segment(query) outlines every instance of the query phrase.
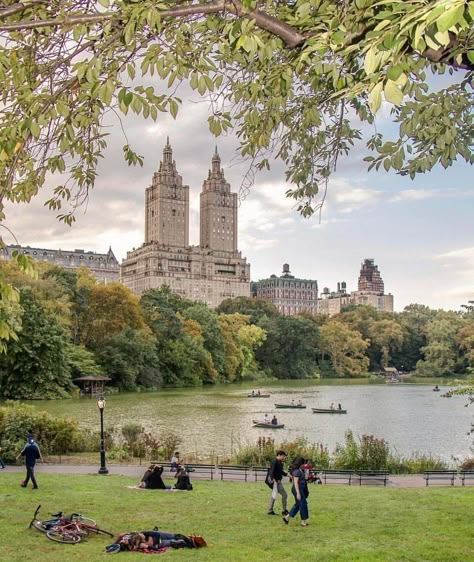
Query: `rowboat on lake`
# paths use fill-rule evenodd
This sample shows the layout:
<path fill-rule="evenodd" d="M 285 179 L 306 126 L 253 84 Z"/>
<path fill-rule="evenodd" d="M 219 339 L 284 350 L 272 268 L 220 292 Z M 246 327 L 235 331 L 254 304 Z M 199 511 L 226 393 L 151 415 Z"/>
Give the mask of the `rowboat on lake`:
<path fill-rule="evenodd" d="M 322 414 L 346 414 L 348 410 L 344 409 L 334 409 L 312 408 L 313 413 Z"/>
<path fill-rule="evenodd" d="M 273 424 L 270 422 L 266 422 L 257 420 L 253 420 L 254 427 L 262 428 L 275 429 L 284 428 L 284 424 L 279 423 L 277 424 Z"/>
<path fill-rule="evenodd" d="M 306 407 L 306 405 L 300 404 L 275 404 L 275 408 L 284 409 L 282 408 L 289 409 L 305 409 Z"/>
<path fill-rule="evenodd" d="M 266 398 L 270 397 L 270 394 L 248 394 L 247 397 L 254 398 Z"/>

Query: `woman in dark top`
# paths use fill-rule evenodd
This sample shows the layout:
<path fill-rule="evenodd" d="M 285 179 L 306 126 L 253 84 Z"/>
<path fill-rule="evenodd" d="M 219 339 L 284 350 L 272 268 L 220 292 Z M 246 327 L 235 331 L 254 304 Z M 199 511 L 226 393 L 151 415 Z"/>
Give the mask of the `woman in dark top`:
<path fill-rule="evenodd" d="M 179 467 L 176 477 L 176 483 L 173 489 L 189 491 L 193 489 L 188 473 L 184 467 Z"/>
<path fill-rule="evenodd" d="M 307 497 L 309 493 L 308 490 L 304 472 L 301 467 L 305 463 L 305 459 L 301 457 L 296 457 L 290 467 L 289 472 L 293 483 L 291 491 L 296 500 L 288 515 L 283 516 L 283 520 L 287 525 L 289 522 L 289 518 L 296 516 L 299 511 L 301 520 L 301 526 L 307 526 L 307 521 L 309 516 L 308 511 Z"/>

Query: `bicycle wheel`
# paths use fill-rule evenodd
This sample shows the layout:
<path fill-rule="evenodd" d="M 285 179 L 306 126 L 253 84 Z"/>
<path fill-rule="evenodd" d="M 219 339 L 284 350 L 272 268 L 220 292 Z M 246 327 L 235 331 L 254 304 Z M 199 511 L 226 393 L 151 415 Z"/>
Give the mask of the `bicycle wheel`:
<path fill-rule="evenodd" d="M 82 523 L 94 526 L 97 524 L 96 521 L 90 518 L 84 516 L 80 514 L 72 514 L 72 520 L 78 522 L 78 523 Z"/>
<path fill-rule="evenodd" d="M 82 540 L 80 536 L 70 532 L 58 530 L 49 530 L 46 534 L 49 539 L 53 541 L 61 543 L 74 544 L 78 543 Z"/>
<path fill-rule="evenodd" d="M 34 520 L 32 523 L 32 526 L 39 531 L 45 533 L 49 530 L 49 526 L 46 526 L 43 521 L 38 520 Z"/>
<path fill-rule="evenodd" d="M 111 537 L 115 536 L 111 533 L 95 526 L 85 525 L 83 525 L 82 528 L 86 529 L 88 533 L 101 534 L 106 535 Z"/>

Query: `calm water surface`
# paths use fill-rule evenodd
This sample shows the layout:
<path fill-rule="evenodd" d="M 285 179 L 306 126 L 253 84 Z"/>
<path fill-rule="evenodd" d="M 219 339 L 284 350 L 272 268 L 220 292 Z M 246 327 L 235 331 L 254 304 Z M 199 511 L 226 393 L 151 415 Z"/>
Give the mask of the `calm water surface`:
<path fill-rule="evenodd" d="M 258 387 L 261 392 L 271 394 L 269 398 L 248 399 L 247 395 L 254 387 L 247 385 L 227 385 L 195 389 L 171 389 L 158 392 L 111 395 L 107 397 L 105 421 L 107 427 L 113 426 L 117 428 L 128 422 L 138 422 L 147 430 L 157 434 L 164 428 L 171 428 L 183 437 L 182 451 L 189 454 L 227 456 L 243 445 L 255 442 L 259 436 L 274 436 L 277 442 L 303 436 L 311 441 L 326 444 L 331 450 L 339 442 L 343 442 L 345 430 L 351 429 L 357 436 L 366 433 L 385 438 L 400 455 L 408 455 L 415 452 L 431 454 L 450 460 L 452 455 L 463 457 L 469 455 L 472 439 L 467 433 L 472 417 L 472 408 L 465 408 L 466 398 L 461 396 L 447 399 L 440 396 L 448 387 L 440 387 L 442 392 L 432 392 L 433 385 L 396 384 L 392 385 L 346 384 L 326 384 L 304 381 L 279 381 Z M 78 418 L 82 427 L 98 428 L 99 418 L 96 401 L 84 398 L 64 401 L 33 402 L 34 406 L 55 415 L 71 415 Z M 266 412 L 270 417 L 274 412 L 286 428 L 277 430 L 259 429 L 252 427 L 252 419 L 263 418 Z M 347 415 L 320 415 L 312 413 L 311 407 L 328 408 L 332 401 L 348 410 Z M 276 410 L 273 404 L 287 402 L 301 400 L 307 405 L 307 410 Z"/>

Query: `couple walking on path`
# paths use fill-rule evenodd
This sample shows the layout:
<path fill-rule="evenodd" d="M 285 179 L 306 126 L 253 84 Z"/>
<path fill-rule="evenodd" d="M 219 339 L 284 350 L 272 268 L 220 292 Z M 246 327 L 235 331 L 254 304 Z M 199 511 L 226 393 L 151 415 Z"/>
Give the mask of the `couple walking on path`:
<path fill-rule="evenodd" d="M 272 488 L 272 492 L 269 503 L 268 515 L 275 515 L 274 506 L 278 494 L 282 495 L 282 510 L 283 520 L 285 524 L 289 523 L 290 518 L 294 518 L 299 512 L 302 526 L 307 526 L 308 510 L 307 498 L 309 494 L 304 472 L 301 467 L 305 464 L 305 459 L 301 457 L 296 457 L 290 466 L 289 470 L 289 474 L 284 471 L 283 462 L 286 457 L 286 453 L 279 449 L 276 453 L 276 457 L 272 462 L 267 474 L 266 481 L 267 485 Z M 287 510 L 287 494 L 282 482 L 283 476 L 288 476 L 292 482 L 291 492 L 296 500 L 290 511 Z"/>

